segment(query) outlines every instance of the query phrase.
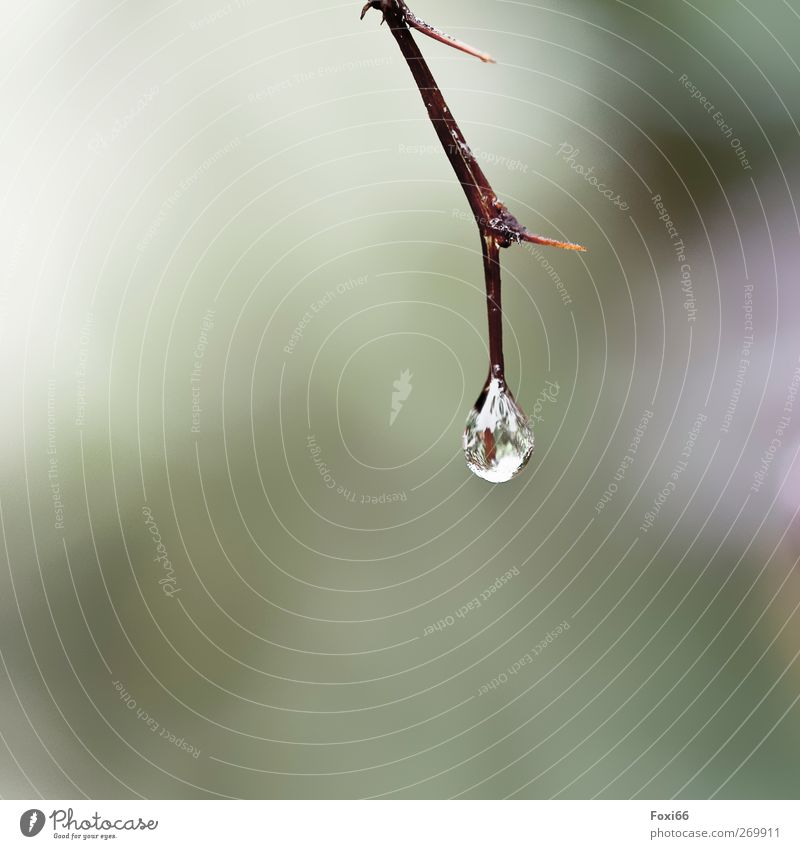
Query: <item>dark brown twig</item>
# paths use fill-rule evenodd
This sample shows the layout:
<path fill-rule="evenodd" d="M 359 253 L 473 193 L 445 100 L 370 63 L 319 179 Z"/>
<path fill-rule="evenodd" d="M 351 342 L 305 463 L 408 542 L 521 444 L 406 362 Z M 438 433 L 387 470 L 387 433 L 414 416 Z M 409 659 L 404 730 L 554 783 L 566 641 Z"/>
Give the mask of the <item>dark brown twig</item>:
<path fill-rule="evenodd" d="M 494 62 L 490 56 L 443 33 L 418 18 L 402 0 L 371 0 L 362 8 L 361 18 L 371 8 L 380 10 L 404 56 L 419 89 L 435 131 L 464 191 L 480 232 L 486 284 L 492 376 L 503 379 L 502 329 L 499 248 L 524 241 L 571 250 L 584 251 L 583 246 L 533 234 L 526 229 L 497 197 L 469 147 L 411 33 L 411 28 L 486 62 Z"/>

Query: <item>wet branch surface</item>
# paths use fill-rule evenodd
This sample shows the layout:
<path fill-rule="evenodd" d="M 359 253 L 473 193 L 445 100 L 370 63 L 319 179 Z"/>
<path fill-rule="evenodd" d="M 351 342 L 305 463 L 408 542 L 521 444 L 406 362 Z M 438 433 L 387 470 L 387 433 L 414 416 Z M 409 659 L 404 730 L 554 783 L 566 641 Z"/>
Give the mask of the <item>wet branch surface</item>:
<path fill-rule="evenodd" d="M 521 241 L 579 251 L 586 250 L 582 246 L 537 235 L 528 231 L 497 197 L 469 147 L 411 33 L 412 28 L 434 39 L 487 62 L 493 62 L 492 57 L 443 33 L 418 18 L 402 0 L 372 0 L 363 7 L 361 18 L 372 8 L 380 11 L 407 62 L 427 109 L 430 120 L 464 192 L 477 224 L 481 238 L 488 308 L 491 375 L 503 379 L 501 289 L 499 249 Z"/>

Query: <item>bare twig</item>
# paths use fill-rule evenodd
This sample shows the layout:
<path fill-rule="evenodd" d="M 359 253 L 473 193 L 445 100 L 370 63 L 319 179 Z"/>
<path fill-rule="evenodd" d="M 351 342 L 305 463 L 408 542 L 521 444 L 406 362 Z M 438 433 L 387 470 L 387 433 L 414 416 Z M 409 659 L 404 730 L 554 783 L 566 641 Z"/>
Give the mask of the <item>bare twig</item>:
<path fill-rule="evenodd" d="M 371 7 L 382 12 L 382 23 L 387 22 L 416 82 L 434 129 L 464 191 L 481 235 L 489 317 L 490 352 L 493 375 L 503 377 L 502 336 L 502 318 L 500 302 L 500 277 L 499 248 L 523 241 L 577 251 L 585 251 L 583 246 L 530 233 L 497 197 L 469 147 L 411 33 L 411 28 L 486 62 L 494 62 L 490 56 L 443 33 L 418 18 L 402 0 L 371 0 L 362 8 L 361 18 Z"/>

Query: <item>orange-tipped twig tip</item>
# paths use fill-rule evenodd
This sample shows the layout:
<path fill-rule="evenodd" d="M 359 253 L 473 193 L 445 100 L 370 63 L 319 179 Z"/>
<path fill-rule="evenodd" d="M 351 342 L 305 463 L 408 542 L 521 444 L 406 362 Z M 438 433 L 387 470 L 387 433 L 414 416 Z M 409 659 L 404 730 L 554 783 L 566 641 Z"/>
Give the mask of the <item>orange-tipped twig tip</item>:
<path fill-rule="evenodd" d="M 396 4 L 397 10 L 402 16 L 402 21 L 410 27 L 438 41 L 477 58 L 486 63 L 495 63 L 495 59 L 488 53 L 479 50 L 450 36 L 427 23 L 415 15 L 402 0 L 368 0 L 361 12 L 362 21 L 368 9 L 373 8 L 383 11 L 383 18 L 382 23 L 386 20 L 387 10 L 392 3 Z"/>
<path fill-rule="evenodd" d="M 527 232 L 521 235 L 521 239 L 532 243 L 580 252 L 586 252 L 587 248 L 581 245 L 574 243 L 562 241 L 542 236 Z"/>
<path fill-rule="evenodd" d="M 408 25 L 431 38 L 479 59 L 483 62 L 488 63 L 495 63 L 494 58 L 488 53 L 479 50 L 437 29 L 419 18 L 406 7 L 405 14 L 405 19 Z"/>

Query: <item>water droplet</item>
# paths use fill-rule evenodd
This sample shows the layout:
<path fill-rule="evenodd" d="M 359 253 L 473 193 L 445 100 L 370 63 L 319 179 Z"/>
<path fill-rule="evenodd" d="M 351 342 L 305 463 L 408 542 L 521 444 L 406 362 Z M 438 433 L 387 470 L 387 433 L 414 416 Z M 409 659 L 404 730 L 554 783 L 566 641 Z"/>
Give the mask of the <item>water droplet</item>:
<path fill-rule="evenodd" d="M 527 417 L 515 401 L 513 396 L 502 378 L 492 375 L 467 418 L 463 441 L 465 456 L 467 465 L 474 474 L 492 483 L 506 482 L 519 473 L 529 460 L 534 446 L 534 436 Z"/>

